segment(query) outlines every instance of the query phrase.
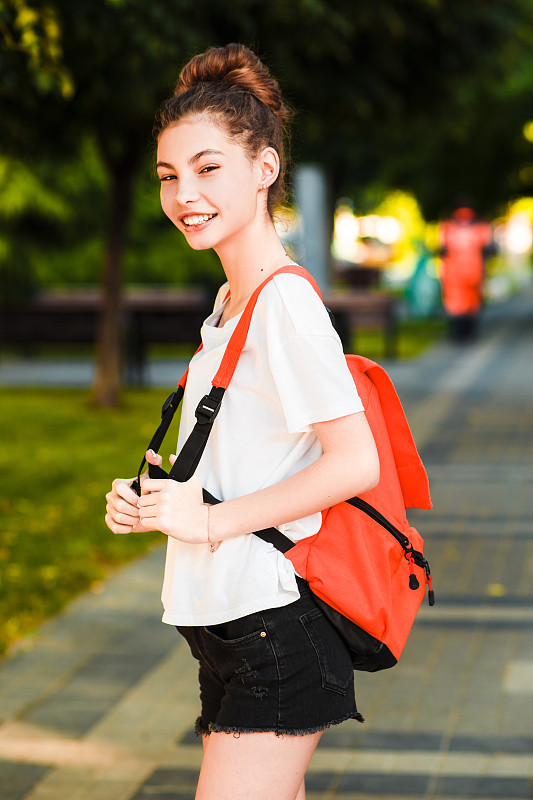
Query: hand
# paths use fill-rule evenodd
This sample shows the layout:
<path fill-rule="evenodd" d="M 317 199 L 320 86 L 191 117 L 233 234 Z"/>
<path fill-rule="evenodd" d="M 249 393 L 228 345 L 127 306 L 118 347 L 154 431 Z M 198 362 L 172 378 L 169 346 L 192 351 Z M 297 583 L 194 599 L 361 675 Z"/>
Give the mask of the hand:
<path fill-rule="evenodd" d="M 208 543 L 207 528 L 207 507 L 203 502 L 202 484 L 194 475 L 189 481 L 182 483 L 169 479 L 151 479 L 147 476 L 142 484 L 142 497 L 137 499 L 141 530 L 156 530 L 182 541 L 190 543 Z M 162 458 L 149 450 L 145 456 L 148 463 L 161 466 Z M 171 464 L 175 462 L 176 456 L 171 455 L 169 459 Z"/>
<path fill-rule="evenodd" d="M 112 485 L 112 489 L 106 496 L 107 503 L 105 520 L 106 524 L 113 533 L 118 534 L 128 534 L 134 532 L 145 532 L 146 528 L 141 525 L 138 504 L 139 497 L 131 488 L 131 484 L 134 479 L 116 479 Z M 147 474 L 141 476 L 141 485 L 147 477 Z"/>

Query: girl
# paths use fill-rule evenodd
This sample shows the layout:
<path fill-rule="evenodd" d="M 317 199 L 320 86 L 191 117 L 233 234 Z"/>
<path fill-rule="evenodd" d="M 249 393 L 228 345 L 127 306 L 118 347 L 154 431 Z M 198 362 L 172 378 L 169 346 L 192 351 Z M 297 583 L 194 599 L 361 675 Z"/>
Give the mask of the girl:
<path fill-rule="evenodd" d="M 376 448 L 337 336 L 318 296 L 304 277 L 281 273 L 260 292 L 244 348 L 196 474 L 186 483 L 142 477 L 142 495 L 139 499 L 126 480 L 115 480 L 107 499 L 106 525 L 116 534 L 156 530 L 169 536 L 163 590 L 164 622 L 177 626 L 199 663 L 201 711 L 196 730 L 203 735 L 204 755 L 196 796 L 200 800 L 303 800 L 305 770 L 325 728 L 350 718 L 361 719 L 356 709 L 351 661 L 341 640 L 314 604 L 308 587 L 278 550 L 249 532 L 275 526 L 294 542 L 318 532 L 322 509 L 375 487 L 380 473 Z M 272 214 L 282 198 L 284 173 L 283 128 L 287 115 L 278 86 L 256 56 L 244 46 L 233 44 L 197 55 L 182 70 L 174 95 L 164 106 L 159 119 L 157 161 L 163 211 L 195 250 L 214 248 L 228 277 L 201 332 L 203 348 L 191 362 L 183 405 L 178 451 L 195 423 L 194 411 L 218 369 L 226 345 L 251 294 L 272 272 L 291 263 L 276 233 Z M 210 508 L 202 502 L 202 486 L 223 502 Z M 160 465 L 162 458 L 148 451 L 147 462 Z"/>

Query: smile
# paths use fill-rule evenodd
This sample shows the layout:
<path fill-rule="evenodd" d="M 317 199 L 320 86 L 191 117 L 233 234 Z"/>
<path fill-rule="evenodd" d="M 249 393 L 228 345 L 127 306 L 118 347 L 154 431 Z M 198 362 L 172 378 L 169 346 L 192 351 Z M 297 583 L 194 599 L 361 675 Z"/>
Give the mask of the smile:
<path fill-rule="evenodd" d="M 213 213 L 211 214 L 193 215 L 182 217 L 182 221 L 186 227 L 190 227 L 197 226 L 205 223 L 214 218 L 217 214 Z"/>

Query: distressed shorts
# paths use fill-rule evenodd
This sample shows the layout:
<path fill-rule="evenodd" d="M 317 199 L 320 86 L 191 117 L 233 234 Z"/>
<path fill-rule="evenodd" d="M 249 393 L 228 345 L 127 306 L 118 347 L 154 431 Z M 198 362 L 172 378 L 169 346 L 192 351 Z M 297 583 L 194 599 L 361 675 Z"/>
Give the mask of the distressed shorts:
<path fill-rule="evenodd" d="M 196 723 L 196 731 L 200 734 L 223 731 L 228 733 L 273 732 L 279 735 L 302 735 L 316 732 L 351 718 L 364 721 L 356 709 L 353 667 L 344 643 L 313 600 L 307 582 L 297 578 L 301 598 L 286 606 L 260 611 L 229 622 L 205 627 L 177 626 L 178 630 L 188 642 L 193 655 L 199 662 L 201 714 Z"/>

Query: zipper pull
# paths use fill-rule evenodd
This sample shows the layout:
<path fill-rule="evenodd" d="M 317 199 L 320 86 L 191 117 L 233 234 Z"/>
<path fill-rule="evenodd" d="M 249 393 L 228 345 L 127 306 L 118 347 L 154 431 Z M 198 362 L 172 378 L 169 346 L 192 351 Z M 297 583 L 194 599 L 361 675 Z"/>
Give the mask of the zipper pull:
<path fill-rule="evenodd" d="M 435 602 L 435 597 L 434 592 L 432 588 L 432 582 L 430 569 L 429 564 L 426 560 L 425 568 L 426 582 L 428 589 L 428 600 L 429 606 L 434 606 Z"/>
<path fill-rule="evenodd" d="M 414 572 L 414 564 L 413 553 L 412 548 L 407 551 L 405 555 L 408 561 L 410 573 L 409 578 L 409 588 L 414 591 L 418 589 L 420 585 L 417 577 Z"/>

